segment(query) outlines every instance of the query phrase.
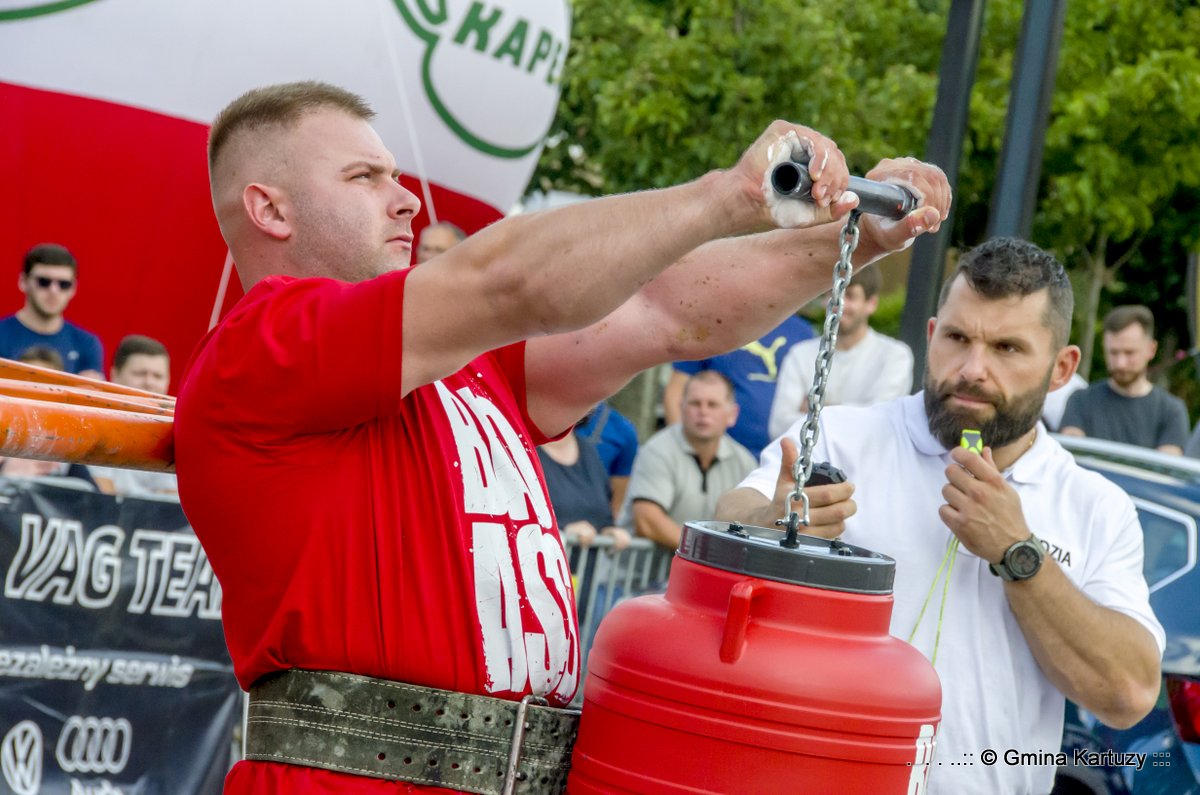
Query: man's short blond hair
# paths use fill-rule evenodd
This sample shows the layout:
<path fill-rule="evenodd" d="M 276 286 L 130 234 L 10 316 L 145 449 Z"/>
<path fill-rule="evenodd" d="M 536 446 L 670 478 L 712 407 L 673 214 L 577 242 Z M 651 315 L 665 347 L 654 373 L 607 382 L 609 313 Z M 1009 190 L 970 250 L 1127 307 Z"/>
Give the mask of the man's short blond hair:
<path fill-rule="evenodd" d="M 303 81 L 256 88 L 237 98 L 219 113 L 211 128 L 208 143 L 208 163 L 211 174 L 222 152 L 233 136 L 241 132 L 296 124 L 306 113 L 323 109 L 341 110 L 355 117 L 368 121 L 374 118 L 375 112 L 362 97 L 339 87 L 317 81 Z"/>

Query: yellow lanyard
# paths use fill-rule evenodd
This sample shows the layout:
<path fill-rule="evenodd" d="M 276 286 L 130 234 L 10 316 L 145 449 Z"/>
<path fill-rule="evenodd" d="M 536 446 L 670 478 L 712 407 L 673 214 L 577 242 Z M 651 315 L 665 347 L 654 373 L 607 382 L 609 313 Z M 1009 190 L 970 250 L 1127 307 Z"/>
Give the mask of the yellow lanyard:
<path fill-rule="evenodd" d="M 932 581 L 928 592 L 907 642 L 912 643 L 916 635 L 939 579 L 945 569 L 945 575 L 933 650 L 930 663 L 935 665 L 943 622 L 949 583 L 960 543 L 958 538 L 952 535 L 946 551 Z"/>

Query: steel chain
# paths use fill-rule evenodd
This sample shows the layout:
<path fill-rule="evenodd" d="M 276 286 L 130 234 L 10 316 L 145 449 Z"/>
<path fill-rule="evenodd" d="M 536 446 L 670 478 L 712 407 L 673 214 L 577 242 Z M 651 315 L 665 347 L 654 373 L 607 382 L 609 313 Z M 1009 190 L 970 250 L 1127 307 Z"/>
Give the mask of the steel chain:
<path fill-rule="evenodd" d="M 853 274 L 852 256 L 857 246 L 859 237 L 859 213 L 852 210 L 842 230 L 839 258 L 834 268 L 833 286 L 827 306 L 823 329 L 815 364 L 814 382 L 808 394 L 808 413 L 801 431 L 799 455 L 792 468 L 795 487 L 789 498 L 789 508 L 794 500 L 802 503 L 802 515 L 791 508 L 785 522 L 791 536 L 800 526 L 809 526 L 809 503 L 804 487 L 811 475 L 813 467 L 812 457 L 819 433 L 819 418 L 821 413 L 844 306 L 844 295 Z"/>

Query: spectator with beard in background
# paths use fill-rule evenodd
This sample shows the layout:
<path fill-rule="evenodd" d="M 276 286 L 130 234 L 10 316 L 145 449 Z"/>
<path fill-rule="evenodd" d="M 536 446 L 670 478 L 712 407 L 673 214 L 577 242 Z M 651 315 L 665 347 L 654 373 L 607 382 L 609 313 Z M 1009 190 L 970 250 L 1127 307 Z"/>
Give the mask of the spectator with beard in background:
<path fill-rule="evenodd" d="M 1147 307 L 1138 304 L 1115 307 L 1104 319 L 1103 350 L 1109 377 L 1071 395 L 1062 418 L 1061 431 L 1064 435 L 1093 437 L 1156 449 L 1165 453 L 1181 455 L 1188 440 L 1189 421 L 1184 402 L 1148 380 L 1147 370 L 1157 351 L 1157 343 L 1154 337 L 1154 316 Z"/>

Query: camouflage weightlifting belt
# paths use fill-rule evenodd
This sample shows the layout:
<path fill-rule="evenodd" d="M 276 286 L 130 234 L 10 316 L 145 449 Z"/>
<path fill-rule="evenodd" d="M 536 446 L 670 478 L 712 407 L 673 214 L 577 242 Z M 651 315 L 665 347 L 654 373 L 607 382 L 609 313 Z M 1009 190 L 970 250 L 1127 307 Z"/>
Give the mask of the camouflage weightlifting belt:
<path fill-rule="evenodd" d="M 246 759 L 296 764 L 383 779 L 416 783 L 488 795 L 556 795 L 564 791 L 578 724 L 579 711 L 552 708 L 533 696 L 519 702 L 424 687 L 352 674 L 294 669 L 263 677 L 251 687 L 246 734 Z"/>

